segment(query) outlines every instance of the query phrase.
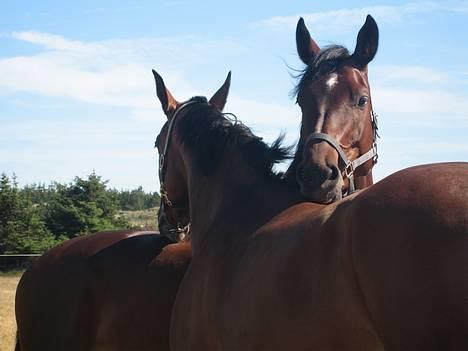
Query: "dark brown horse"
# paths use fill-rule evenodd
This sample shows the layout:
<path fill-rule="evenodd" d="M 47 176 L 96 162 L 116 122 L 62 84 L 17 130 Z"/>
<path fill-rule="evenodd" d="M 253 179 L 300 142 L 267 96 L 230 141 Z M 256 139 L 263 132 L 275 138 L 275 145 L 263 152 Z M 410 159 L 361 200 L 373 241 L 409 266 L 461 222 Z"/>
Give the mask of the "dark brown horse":
<path fill-rule="evenodd" d="M 18 329 L 16 350 L 55 350 L 59 351 L 108 350 L 169 350 L 169 323 L 173 304 L 179 284 L 190 261 L 191 251 L 189 244 L 175 244 L 160 233 L 141 231 L 119 231 L 115 232 L 104 232 L 76 238 L 65 242 L 46 253 L 23 274 L 16 292 L 16 316 Z"/>
<path fill-rule="evenodd" d="M 343 194 L 351 193 L 356 182 L 356 189 L 361 189 L 373 184 L 371 169 L 377 160 L 376 140 L 377 136 L 377 126 L 376 115 L 373 113 L 367 66 L 376 54 L 378 45 L 378 27 L 372 17 L 368 16 L 366 22 L 359 32 L 355 51 L 351 55 L 345 47 L 334 45 L 321 49 L 311 37 L 301 17 L 296 28 L 296 40 L 299 57 L 306 65 L 296 89 L 297 101 L 302 110 L 302 121 L 300 138 L 295 158 L 286 175 L 292 183 L 298 181 L 303 195 L 315 202 L 329 203 L 341 199 Z"/>
<path fill-rule="evenodd" d="M 102 232 L 69 240 L 56 247 L 37 260 L 22 276 L 16 294 L 17 343 L 16 350 L 55 350 L 59 351 L 70 350 L 139 350 L 169 350 L 169 331 L 172 307 L 180 282 L 191 259 L 191 243 L 175 243 L 169 239 L 179 227 L 188 223 L 188 203 L 179 199 L 185 194 L 182 187 L 172 192 L 170 200 L 164 190 L 165 178 L 161 177 L 162 208 L 169 207 L 169 211 L 160 211 L 158 215 L 161 229 L 166 235 L 153 232 L 139 231 Z M 230 84 L 230 74 L 222 87 L 210 100 L 211 104 L 222 110 L 226 101 L 223 97 L 227 94 Z M 174 176 L 166 181 L 169 186 L 178 177 Z M 174 159 L 167 170 L 173 174 Z M 167 223 L 174 223 L 173 228 Z"/>
<path fill-rule="evenodd" d="M 278 143 L 268 146 L 241 124 L 232 122 L 203 98 L 193 98 L 182 104 L 176 102 L 159 78 L 156 89 L 169 119 L 158 139 L 159 150 L 166 149 L 165 188 L 168 195 L 183 187 L 188 193 L 193 257 L 178 293 L 173 313 L 171 332 L 172 351 L 202 350 L 468 350 L 468 164 L 444 164 L 415 167 L 397 173 L 369 188 L 329 206 L 303 202 L 299 192 L 272 172 L 272 164 L 284 158 L 285 153 Z"/>

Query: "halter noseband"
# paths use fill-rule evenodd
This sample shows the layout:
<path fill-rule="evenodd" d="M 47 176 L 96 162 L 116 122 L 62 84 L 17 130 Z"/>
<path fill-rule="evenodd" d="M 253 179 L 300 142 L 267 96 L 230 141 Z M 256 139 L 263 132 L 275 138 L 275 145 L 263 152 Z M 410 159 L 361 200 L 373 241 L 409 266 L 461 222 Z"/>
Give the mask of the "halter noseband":
<path fill-rule="evenodd" d="M 311 141 L 315 140 L 319 140 L 327 142 L 330 145 L 336 150 L 342 163 L 345 165 L 344 172 L 349 181 L 348 195 L 352 194 L 355 190 L 354 173 L 357 168 L 366 162 L 372 159 L 374 164 L 376 163 L 378 158 L 377 147 L 376 139 L 378 138 L 377 116 L 372 109 L 371 112 L 371 120 L 373 131 L 373 143 L 371 149 L 359 157 L 352 161 L 349 161 L 344 151 L 337 141 L 332 137 L 325 133 L 311 133 L 308 137 L 305 143 L 306 144 Z"/>
<path fill-rule="evenodd" d="M 164 183 L 165 179 L 165 171 L 166 161 L 171 139 L 172 133 L 174 129 L 175 121 L 181 110 L 189 106 L 200 102 L 198 101 L 189 101 L 179 106 L 175 111 L 172 118 L 169 122 L 167 135 L 164 146 L 163 151 L 159 158 L 159 168 L 160 190 L 161 203 L 160 206 L 160 211 L 164 212 L 164 207 L 167 206 L 170 208 L 184 207 L 178 205 L 169 199 L 168 193 L 166 189 Z M 187 235 L 189 233 L 190 223 L 181 229 L 177 224 L 177 228 L 172 230 L 179 235 L 183 234 Z"/>

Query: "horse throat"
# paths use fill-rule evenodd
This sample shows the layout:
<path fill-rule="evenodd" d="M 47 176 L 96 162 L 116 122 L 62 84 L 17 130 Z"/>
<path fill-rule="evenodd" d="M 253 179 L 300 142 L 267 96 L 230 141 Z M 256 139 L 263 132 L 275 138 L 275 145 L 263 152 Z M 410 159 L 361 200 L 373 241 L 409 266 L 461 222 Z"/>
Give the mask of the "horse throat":
<path fill-rule="evenodd" d="M 359 190 L 364 189 L 372 185 L 373 185 L 373 178 L 372 171 L 370 171 L 369 174 L 368 174 L 364 176 L 355 176 L 355 180 L 354 178 L 356 190 Z"/>

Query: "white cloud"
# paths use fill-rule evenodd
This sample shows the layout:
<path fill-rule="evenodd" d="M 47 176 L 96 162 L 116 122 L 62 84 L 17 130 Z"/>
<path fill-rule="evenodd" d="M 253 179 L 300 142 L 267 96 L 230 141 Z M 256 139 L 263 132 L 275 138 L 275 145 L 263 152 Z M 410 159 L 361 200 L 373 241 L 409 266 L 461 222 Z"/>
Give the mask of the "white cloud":
<path fill-rule="evenodd" d="M 29 31 L 27 32 L 15 32 L 11 33 L 11 37 L 23 41 L 42 46 L 48 49 L 62 50 L 67 51 L 87 53 L 95 53 L 99 49 L 104 49 L 97 44 L 86 44 L 82 42 L 77 40 L 73 40 L 65 39 L 64 37 L 52 34 L 33 31 Z"/>
<path fill-rule="evenodd" d="M 0 59 L 0 93 L 26 92 L 49 96 L 70 98 L 89 103 L 138 108 L 148 108 L 154 106 L 154 83 L 150 69 L 154 67 L 163 72 L 170 86 L 177 90 L 178 94 L 190 95 L 193 91 L 182 73 L 187 71 L 188 67 L 215 62 L 226 54 L 237 54 L 245 52 L 246 48 L 235 42 L 208 40 L 201 40 L 193 36 L 170 38 L 126 40 L 114 40 L 86 43 L 46 33 L 34 32 L 14 32 L 11 37 L 40 46 L 43 50 L 38 54 Z"/>
<path fill-rule="evenodd" d="M 369 6 L 357 8 L 346 8 L 335 10 L 307 13 L 300 13 L 288 16 L 276 16 L 261 20 L 255 23 L 255 26 L 278 30 L 290 30 L 295 28 L 299 17 L 303 17 L 309 29 L 313 34 L 322 33 L 331 34 L 338 33 L 345 33 L 349 30 L 353 30 L 358 26 L 362 25 L 366 15 L 371 14 L 380 24 L 393 23 L 397 23 L 403 20 L 406 16 L 414 14 L 436 11 L 466 12 L 466 4 L 449 5 L 428 1 L 418 1 L 396 6 L 385 5 Z"/>
<path fill-rule="evenodd" d="M 110 40 L 98 42 L 82 42 L 47 33 L 33 32 L 16 32 L 11 34 L 12 38 L 30 43 L 38 47 L 40 52 L 27 56 L 0 58 L 0 94 L 7 94 L 17 98 L 19 93 L 31 93 L 36 96 L 54 97 L 59 104 L 63 98 L 86 106 L 92 104 L 109 108 L 120 108 L 125 111 L 112 119 L 105 115 L 94 120 L 87 120 L 66 108 L 62 110 L 67 116 L 50 116 L 45 120 L 39 120 L 32 117 L 21 119 L 26 122 L 13 121 L 8 116 L 2 115 L 6 122 L 2 123 L 3 141 L 18 146 L 13 149 L 2 149 L 0 157 L 2 165 L 23 174 L 24 182 L 56 180 L 63 181 L 63 174 L 83 174 L 94 169 L 112 180 L 112 185 L 123 186 L 127 183 L 140 184 L 153 190 L 158 185 L 155 171 L 156 153 L 151 146 L 155 135 L 165 120 L 156 97 L 151 68 L 155 67 L 164 77 L 167 87 L 181 100 L 196 94 L 203 94 L 204 87 L 193 88 L 186 75 L 200 65 L 207 65 L 224 59 L 225 55 L 245 53 L 246 49 L 236 42 L 200 39 L 193 36 L 170 38 L 147 38 L 132 40 Z M 248 101 L 233 97 L 231 105 L 238 115 L 258 116 L 261 111 L 269 114 L 286 110 L 280 106 Z M 34 165 L 35 172 L 23 172 L 25 163 Z M 57 166 L 44 166 L 49 163 Z M 269 123 L 258 122 L 264 126 Z"/>

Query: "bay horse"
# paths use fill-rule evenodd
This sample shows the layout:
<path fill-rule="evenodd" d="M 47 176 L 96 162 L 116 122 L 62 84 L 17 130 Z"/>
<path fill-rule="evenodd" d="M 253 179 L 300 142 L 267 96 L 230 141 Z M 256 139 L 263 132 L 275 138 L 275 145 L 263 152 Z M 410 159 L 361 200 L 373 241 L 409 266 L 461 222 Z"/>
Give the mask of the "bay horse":
<path fill-rule="evenodd" d="M 164 192 L 164 179 L 161 177 L 161 194 L 163 199 L 159 213 L 160 228 L 164 235 L 154 232 L 129 230 L 97 233 L 68 240 L 43 255 L 27 269 L 21 278 L 16 293 L 15 303 L 17 326 L 16 351 L 41 350 L 57 351 L 108 350 L 169 351 L 169 332 L 172 308 L 180 282 L 191 259 L 191 246 L 189 242 L 176 243 L 171 239 L 181 224 L 188 220 L 188 209 L 183 202 L 170 201 Z M 230 74 L 221 88 L 209 101 L 221 111 L 227 101 L 223 97 L 230 88 Z M 172 211 L 160 211 L 169 203 Z M 173 228 L 166 223 L 177 223 Z"/>
<path fill-rule="evenodd" d="M 377 161 L 377 117 L 373 111 L 368 74 L 368 64 L 375 56 L 378 46 L 378 28 L 374 19 L 369 14 L 365 23 L 359 31 L 356 47 L 352 55 L 344 46 L 332 45 L 323 49 L 312 39 L 302 17 L 298 22 L 296 30 L 296 43 L 299 56 L 306 66 L 300 76 L 299 82 L 295 90 L 297 101 L 302 111 L 302 120 L 300 137 L 294 160 L 286 174 L 290 182 L 299 184 L 302 194 L 313 202 L 329 203 L 342 198 L 343 194 L 350 194 L 356 189 L 362 189 L 373 184 L 372 168 Z"/>
<path fill-rule="evenodd" d="M 227 118 L 203 98 L 195 97 L 181 104 L 175 100 L 160 77 L 156 81 L 159 99 L 169 119 L 158 136 L 158 150 L 165 150 L 165 190 L 169 197 L 181 188 L 188 194 L 191 228 L 192 259 L 178 292 L 173 312 L 171 330 L 171 347 L 173 351 L 202 350 L 468 350 L 468 165 L 463 163 L 420 166 L 398 172 L 368 188 L 330 205 L 304 202 L 299 190 L 271 171 L 273 164 L 285 158 L 286 154 L 279 141 L 267 146 L 246 127 Z"/>

